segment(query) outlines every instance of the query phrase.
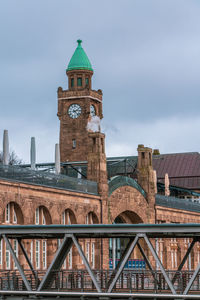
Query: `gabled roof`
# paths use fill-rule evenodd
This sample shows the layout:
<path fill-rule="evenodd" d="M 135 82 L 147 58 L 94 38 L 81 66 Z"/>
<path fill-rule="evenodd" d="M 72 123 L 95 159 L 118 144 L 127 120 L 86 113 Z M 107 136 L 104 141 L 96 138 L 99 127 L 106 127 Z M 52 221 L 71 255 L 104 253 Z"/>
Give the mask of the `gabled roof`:
<path fill-rule="evenodd" d="M 88 70 L 93 71 L 92 66 L 84 50 L 81 45 L 82 41 L 83 40 L 79 40 L 81 39 L 77 40 L 78 45 L 68 65 L 67 71 L 74 70 Z"/>

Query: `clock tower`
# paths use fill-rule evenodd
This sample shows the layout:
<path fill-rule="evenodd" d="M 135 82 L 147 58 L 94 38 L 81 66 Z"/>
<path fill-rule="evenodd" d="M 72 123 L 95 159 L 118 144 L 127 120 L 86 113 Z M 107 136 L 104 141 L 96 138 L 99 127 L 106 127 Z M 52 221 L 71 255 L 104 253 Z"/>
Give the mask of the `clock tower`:
<path fill-rule="evenodd" d="M 93 71 L 92 66 L 81 44 L 82 40 L 77 40 L 78 45 L 68 65 L 66 72 L 68 79 L 68 90 L 63 90 L 60 86 L 58 89 L 58 115 L 60 122 L 60 152 L 61 162 L 72 161 L 87 161 L 88 152 L 90 141 L 89 133 L 91 132 L 88 128 L 88 122 L 93 122 L 94 119 L 98 120 L 95 116 L 99 117 L 99 119 L 103 119 L 102 110 L 102 91 L 100 90 L 96 91 L 92 89 L 92 79 Z"/>

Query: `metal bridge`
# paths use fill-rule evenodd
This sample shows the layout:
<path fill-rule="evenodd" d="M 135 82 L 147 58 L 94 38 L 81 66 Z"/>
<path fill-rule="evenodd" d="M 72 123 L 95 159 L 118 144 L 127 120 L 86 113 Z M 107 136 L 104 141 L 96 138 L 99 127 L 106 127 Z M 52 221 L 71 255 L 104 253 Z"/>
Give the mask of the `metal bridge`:
<path fill-rule="evenodd" d="M 16 270 L 0 270 L 0 297 L 3 299 L 26 299 L 34 297 L 38 299 L 49 299 L 53 298 L 70 299 L 154 299 L 166 298 L 171 299 L 200 299 L 200 263 L 193 272 L 187 272 L 182 270 L 185 263 L 195 244 L 200 241 L 200 224 L 123 224 L 103 225 L 99 224 L 91 225 L 79 225 L 20 225 L 0 226 L 0 236 L 5 242 L 11 254 L 17 268 Z M 92 269 L 79 243 L 79 239 L 86 239 L 90 238 L 100 239 L 117 238 L 129 238 L 129 242 L 115 270 L 92 270 Z M 156 238 L 168 239 L 175 238 L 191 238 L 191 243 L 182 261 L 176 271 L 172 272 L 165 269 L 158 256 L 155 249 L 154 242 Z M 46 272 L 42 271 L 36 271 L 33 266 L 24 246 L 22 241 L 27 240 L 44 239 L 63 239 Z M 62 270 L 61 267 L 73 244 L 75 246 L 85 266 L 85 270 Z M 144 259 L 149 270 L 124 270 L 125 266 L 136 245 Z M 17 239 L 25 259 L 30 269 L 24 271 L 17 257 L 11 243 L 11 239 Z M 147 249 L 154 259 L 159 270 L 154 270 L 152 262 L 146 255 Z M 141 243 L 142 240 L 146 242 Z"/>

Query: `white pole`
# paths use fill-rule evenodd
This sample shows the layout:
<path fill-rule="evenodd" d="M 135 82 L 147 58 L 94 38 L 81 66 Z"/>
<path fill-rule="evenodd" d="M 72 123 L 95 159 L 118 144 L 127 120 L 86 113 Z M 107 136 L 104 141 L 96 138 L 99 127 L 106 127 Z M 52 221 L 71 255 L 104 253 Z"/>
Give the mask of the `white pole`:
<path fill-rule="evenodd" d="M 55 170 L 56 174 L 60 174 L 60 151 L 59 144 L 55 144 Z"/>
<path fill-rule="evenodd" d="M 36 164 L 36 150 L 35 137 L 31 137 L 31 144 L 30 153 L 31 169 L 34 170 L 35 170 Z"/>
<path fill-rule="evenodd" d="M 9 163 L 9 141 L 8 134 L 8 130 L 4 130 L 3 139 L 3 165 L 8 165 Z"/>

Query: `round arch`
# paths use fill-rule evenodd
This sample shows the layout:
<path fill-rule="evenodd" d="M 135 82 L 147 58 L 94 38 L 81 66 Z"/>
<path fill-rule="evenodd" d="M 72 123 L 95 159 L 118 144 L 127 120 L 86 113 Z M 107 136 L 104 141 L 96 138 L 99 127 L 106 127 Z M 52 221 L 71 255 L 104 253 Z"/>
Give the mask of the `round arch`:
<path fill-rule="evenodd" d="M 74 213 L 71 209 L 68 208 L 66 209 L 62 212 L 62 218 L 61 223 L 64 224 L 77 224 L 77 222 L 76 217 Z"/>
<path fill-rule="evenodd" d="M 122 212 L 115 218 L 114 223 L 121 223 L 134 224 L 143 223 L 143 221 L 140 216 L 136 213 L 130 210 L 127 210 Z"/>
<path fill-rule="evenodd" d="M 95 212 L 91 211 L 90 210 L 86 216 L 86 224 L 99 224 L 99 220 Z"/>
<path fill-rule="evenodd" d="M 35 224 L 39 224 L 48 225 L 52 224 L 52 219 L 49 211 L 46 206 L 42 205 L 41 205 L 37 207 L 35 211 Z"/>
<path fill-rule="evenodd" d="M 10 202 L 8 203 L 7 203 L 4 209 L 3 216 L 3 222 L 9 223 L 20 224 L 24 224 L 24 218 L 21 207 L 20 207 L 18 203 L 14 202 Z"/>

